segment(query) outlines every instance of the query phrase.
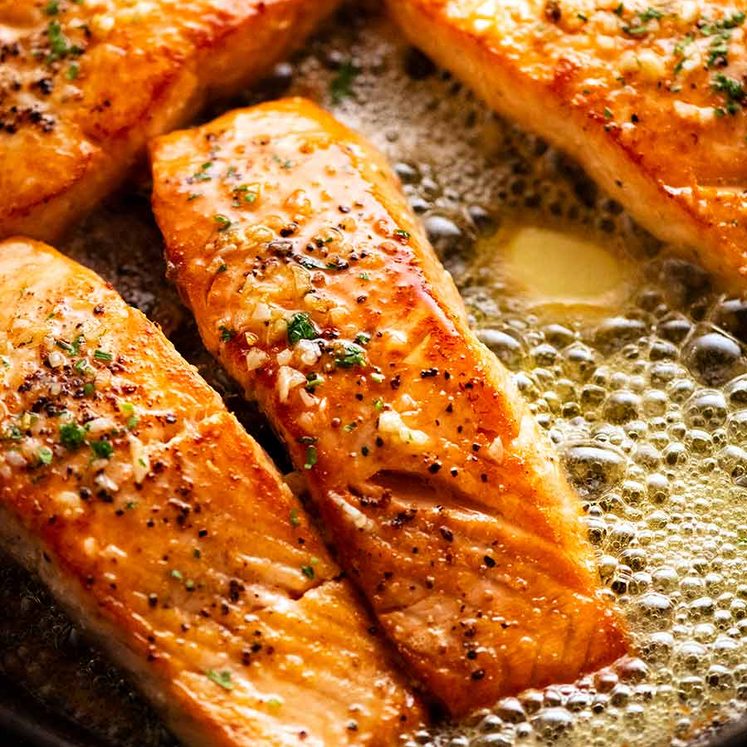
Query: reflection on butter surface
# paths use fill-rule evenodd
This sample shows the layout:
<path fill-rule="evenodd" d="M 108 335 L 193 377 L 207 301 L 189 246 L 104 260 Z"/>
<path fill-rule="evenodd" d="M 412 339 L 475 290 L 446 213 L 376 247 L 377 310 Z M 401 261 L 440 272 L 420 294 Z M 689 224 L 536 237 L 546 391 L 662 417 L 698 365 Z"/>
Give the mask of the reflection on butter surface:
<path fill-rule="evenodd" d="M 588 307 L 589 312 L 607 310 L 611 304 L 620 303 L 626 294 L 630 272 L 630 267 L 613 245 L 605 246 L 577 233 L 569 233 L 537 226 L 526 226 L 501 230 L 489 243 L 485 253 L 505 263 L 504 271 L 508 282 L 527 294 L 532 304 L 543 305 L 547 304 L 577 307 Z"/>

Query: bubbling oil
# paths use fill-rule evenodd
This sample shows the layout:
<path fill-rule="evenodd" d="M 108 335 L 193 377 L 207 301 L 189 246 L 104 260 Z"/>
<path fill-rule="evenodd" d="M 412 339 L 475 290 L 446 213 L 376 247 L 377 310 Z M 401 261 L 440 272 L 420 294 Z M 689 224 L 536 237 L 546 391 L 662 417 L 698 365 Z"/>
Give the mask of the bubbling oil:
<path fill-rule="evenodd" d="M 407 745 L 482 747 L 553 742 L 601 746 L 685 744 L 702 739 L 715 725 L 736 719 L 747 710 L 747 371 L 747 303 L 719 295 L 702 269 L 672 257 L 564 157 L 490 113 L 454 80 L 402 43 L 386 22 L 352 15 L 296 62 L 289 90 L 321 101 L 345 121 L 371 138 L 390 158 L 437 251 L 457 281 L 478 336 L 510 370 L 537 419 L 561 453 L 571 479 L 582 497 L 586 527 L 597 554 L 605 592 L 616 599 L 630 624 L 635 654 L 609 668 L 570 683 L 508 697 L 464 723 L 415 734 Z M 347 75 L 351 90 L 339 95 L 340 75 Z"/>

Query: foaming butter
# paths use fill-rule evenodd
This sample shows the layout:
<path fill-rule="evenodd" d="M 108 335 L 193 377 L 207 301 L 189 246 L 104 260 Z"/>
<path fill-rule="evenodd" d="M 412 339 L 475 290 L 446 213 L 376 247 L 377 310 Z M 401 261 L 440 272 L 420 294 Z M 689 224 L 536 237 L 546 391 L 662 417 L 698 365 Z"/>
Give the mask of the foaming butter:
<path fill-rule="evenodd" d="M 532 305 L 564 307 L 568 310 L 587 311 L 599 313 L 621 303 L 627 293 L 631 278 L 630 264 L 612 241 L 605 245 L 579 233 L 561 231 L 534 225 L 510 227 L 498 232 L 484 247 L 485 254 L 503 262 L 507 279 L 515 284 L 518 292 L 525 293 Z"/>

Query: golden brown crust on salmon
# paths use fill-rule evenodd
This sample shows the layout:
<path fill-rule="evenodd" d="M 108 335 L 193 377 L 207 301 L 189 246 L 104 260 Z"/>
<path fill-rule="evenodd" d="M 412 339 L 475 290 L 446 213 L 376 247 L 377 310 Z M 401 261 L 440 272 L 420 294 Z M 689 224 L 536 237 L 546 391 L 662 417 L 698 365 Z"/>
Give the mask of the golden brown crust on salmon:
<path fill-rule="evenodd" d="M 344 566 L 367 596 L 381 624 L 422 681 L 458 716 L 505 694 L 555 681 L 568 681 L 621 655 L 626 647 L 621 621 L 600 591 L 593 555 L 579 522 L 579 504 L 562 475 L 557 461 L 503 368 L 470 331 L 457 290 L 424 237 L 387 164 L 370 145 L 306 100 L 290 99 L 228 114 L 203 127 L 162 137 L 152 147 L 155 213 L 165 236 L 172 274 L 196 316 L 205 344 L 260 403 L 286 441 L 296 466 L 303 471 Z"/>
<path fill-rule="evenodd" d="M 658 3 L 641 0 L 463 0 L 389 0 L 389 10 L 411 42 L 467 83 L 492 107 L 574 156 L 611 196 L 621 202 L 646 229 L 683 252 L 694 253 L 729 286 L 742 287 L 747 283 L 747 87 L 747 55 L 744 4 L 716 0 Z"/>
<path fill-rule="evenodd" d="M 156 0 L 147 3 L 116 0 L 0 0 L 0 238 L 20 233 L 49 241 L 116 187 L 142 153 L 149 138 L 183 124 L 207 98 L 225 95 L 256 79 L 306 38 L 315 25 L 337 5 L 339 0 Z"/>
<path fill-rule="evenodd" d="M 184 744 L 214 747 L 312 745 L 391 745 L 402 731 L 419 725 L 420 709 L 391 666 L 386 646 L 369 632 L 370 622 L 298 504 L 265 454 L 158 330 L 92 273 L 43 245 L 20 239 L 0 243 L 0 537 L 4 547 L 43 577 L 61 603 L 127 668 Z"/>

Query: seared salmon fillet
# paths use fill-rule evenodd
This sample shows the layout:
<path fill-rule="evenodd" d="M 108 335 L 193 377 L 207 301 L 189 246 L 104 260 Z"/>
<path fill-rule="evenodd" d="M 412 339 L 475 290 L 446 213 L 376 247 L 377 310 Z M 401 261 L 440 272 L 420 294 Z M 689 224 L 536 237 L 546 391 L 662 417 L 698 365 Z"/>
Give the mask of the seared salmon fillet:
<path fill-rule="evenodd" d="M 50 241 L 118 185 L 143 152 L 148 138 L 183 124 L 208 99 L 232 93 L 257 78 L 304 40 L 313 27 L 338 4 L 338 0 L 109 0 L 0 0 L 0 238 L 19 233 Z"/>
<path fill-rule="evenodd" d="M 470 330 L 458 292 L 424 237 L 388 165 L 370 145 L 308 101 L 293 98 L 228 114 L 202 127 L 161 137 L 152 147 L 155 211 L 166 240 L 171 273 L 194 312 L 205 344 L 267 412 L 307 482 L 344 567 L 362 588 L 381 624 L 422 682 L 457 716 L 523 688 L 568 680 L 613 660 L 627 650 L 622 623 L 600 591 L 593 554 L 579 522 L 579 502 L 566 483 L 557 460 L 502 367 Z"/>
<path fill-rule="evenodd" d="M 704 265 L 731 287 L 743 288 L 747 282 L 747 86 L 746 9 L 744 2 L 619 0 L 389 0 L 389 11 L 411 42 L 465 82 L 494 109 L 572 155 L 601 186 L 653 234 L 687 254 L 696 253 Z"/>
<path fill-rule="evenodd" d="M 130 307 L 96 275 L 44 245 L 19 238 L 0 243 L 0 537 L 3 547 L 40 575 L 58 599 L 132 675 L 184 744 L 216 747 L 310 745 L 392 745 L 401 731 L 419 725 L 419 707 L 390 665 L 386 646 L 369 631 L 370 621 L 268 457 L 227 411 L 219 397 L 182 359 L 158 329 Z"/>

